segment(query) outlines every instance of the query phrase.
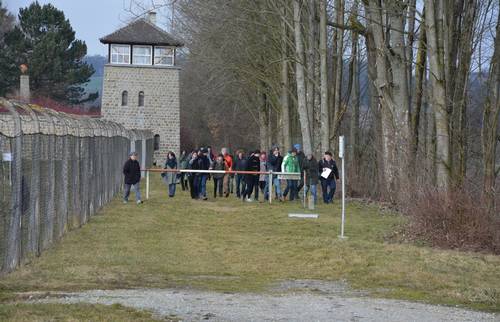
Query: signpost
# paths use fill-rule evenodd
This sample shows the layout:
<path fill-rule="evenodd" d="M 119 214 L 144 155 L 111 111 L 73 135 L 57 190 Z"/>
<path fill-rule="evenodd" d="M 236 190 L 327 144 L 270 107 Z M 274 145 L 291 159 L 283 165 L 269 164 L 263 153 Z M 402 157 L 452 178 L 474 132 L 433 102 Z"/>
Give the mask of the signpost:
<path fill-rule="evenodd" d="M 341 234 L 338 238 L 343 239 L 348 238 L 344 236 L 345 215 L 345 147 L 344 136 L 340 136 L 339 139 L 339 159 L 340 157 L 342 162 L 341 166 L 342 170 L 341 176 L 342 186 L 342 213 L 341 230 Z"/>

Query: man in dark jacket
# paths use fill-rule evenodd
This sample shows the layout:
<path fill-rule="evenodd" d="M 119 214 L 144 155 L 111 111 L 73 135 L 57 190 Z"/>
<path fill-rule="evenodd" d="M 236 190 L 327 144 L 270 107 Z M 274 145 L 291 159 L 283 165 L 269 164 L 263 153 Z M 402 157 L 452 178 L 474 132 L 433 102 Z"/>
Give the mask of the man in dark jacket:
<path fill-rule="evenodd" d="M 268 162 L 269 166 L 269 170 L 273 172 L 281 172 L 281 168 L 283 160 L 283 158 L 280 153 L 279 147 L 274 147 L 272 151 L 270 154 Z M 283 195 L 282 195 L 280 179 L 279 180 L 278 175 L 273 174 L 273 185 L 275 189 L 276 200 L 277 199 L 283 202 Z M 269 192 L 272 193 L 272 191 Z"/>
<path fill-rule="evenodd" d="M 251 197 L 253 189 L 255 191 L 255 200 L 258 200 L 258 195 L 259 185 L 258 187 L 259 179 L 259 174 L 247 174 L 245 177 L 246 185 L 246 189 L 242 197 L 242 198 L 248 202 L 252 201 Z M 247 167 L 246 171 L 259 172 L 260 170 L 260 151 L 256 149 L 249 157 L 247 163 Z"/>
<path fill-rule="evenodd" d="M 297 193 L 300 192 L 300 191 L 304 185 L 304 163 L 306 158 L 304 153 L 301 148 L 301 145 L 299 144 L 295 144 L 294 147 L 297 151 L 296 156 L 299 164 L 300 172 L 300 181 L 298 182 L 297 189 Z"/>
<path fill-rule="evenodd" d="M 128 202 L 128 198 L 130 194 L 130 189 L 133 188 L 135 193 L 136 201 L 137 204 L 141 204 L 140 184 L 141 174 L 140 165 L 137 159 L 138 154 L 135 151 L 129 154 L 129 159 L 125 163 L 123 168 L 124 180 L 124 193 L 123 202 L 126 203 Z"/>
<path fill-rule="evenodd" d="M 317 186 L 319 179 L 319 165 L 317 161 L 312 154 L 309 154 L 304 161 L 303 166 L 305 174 L 305 189 L 306 195 L 310 191 L 313 197 L 315 205 L 317 201 Z"/>
<path fill-rule="evenodd" d="M 332 153 L 328 151 L 324 153 L 324 159 L 320 161 L 318 169 L 321 176 L 320 178 L 321 182 L 323 198 L 324 203 L 327 204 L 332 203 L 336 188 L 336 182 L 339 178 L 339 172 L 335 162 L 332 158 Z M 329 172 L 328 176 L 325 175 Z"/>
<path fill-rule="evenodd" d="M 237 153 L 237 157 L 234 161 L 233 170 L 238 171 L 246 171 L 247 167 L 247 160 L 244 155 L 243 151 L 239 150 Z M 246 187 L 244 177 L 245 179 L 244 174 L 236 174 L 236 194 L 237 198 L 241 198 L 242 194 L 244 194 Z"/>
<path fill-rule="evenodd" d="M 209 151 L 205 148 L 202 148 L 198 156 L 197 163 L 197 169 L 200 170 L 207 170 L 211 167 L 211 163 L 209 158 L 208 155 Z M 208 177 L 208 173 L 199 173 L 198 178 L 199 190 L 199 198 L 205 200 L 207 200 L 206 189 L 206 184 Z"/>

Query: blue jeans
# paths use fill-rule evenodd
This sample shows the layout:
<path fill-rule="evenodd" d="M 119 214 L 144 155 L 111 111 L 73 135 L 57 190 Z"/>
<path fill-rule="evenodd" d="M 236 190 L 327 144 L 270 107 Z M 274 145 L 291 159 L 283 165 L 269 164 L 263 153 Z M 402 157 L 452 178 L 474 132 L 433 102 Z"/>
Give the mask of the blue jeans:
<path fill-rule="evenodd" d="M 321 182 L 323 198 L 324 203 L 328 204 L 333 202 L 333 198 L 336 190 L 336 181 L 333 179 L 323 179 L 322 177 Z"/>
<path fill-rule="evenodd" d="M 273 179 L 273 185 L 275 189 L 275 192 L 276 198 L 280 198 L 282 197 L 281 184 L 281 180 L 276 176 L 274 176 Z"/>
<path fill-rule="evenodd" d="M 176 185 L 174 182 L 173 184 L 169 184 L 169 197 L 174 197 L 176 190 Z"/>
<path fill-rule="evenodd" d="M 132 185 L 130 184 L 124 184 L 124 198 L 123 196 L 124 201 L 128 201 L 128 200 L 130 193 L 132 187 L 135 193 L 136 201 L 140 201 L 141 199 L 140 186 L 140 182 L 137 183 Z"/>
<path fill-rule="evenodd" d="M 290 191 L 290 196 L 289 200 L 292 201 L 296 198 L 298 198 L 297 183 L 298 185 L 297 180 L 295 180 L 287 179 L 287 185 L 283 194 L 285 197 Z"/>
<path fill-rule="evenodd" d="M 306 196 L 309 191 L 310 191 L 314 199 L 314 202 L 316 205 L 317 201 L 317 185 L 315 184 L 311 184 L 313 185 L 307 185 L 305 186 Z"/>
<path fill-rule="evenodd" d="M 201 174 L 199 177 L 199 194 L 200 198 L 206 198 L 206 184 L 208 177 L 208 175 L 206 174 Z"/>
<path fill-rule="evenodd" d="M 243 174 L 236 174 L 236 194 L 239 199 L 245 192 L 246 188 L 245 183 L 245 179 Z"/>

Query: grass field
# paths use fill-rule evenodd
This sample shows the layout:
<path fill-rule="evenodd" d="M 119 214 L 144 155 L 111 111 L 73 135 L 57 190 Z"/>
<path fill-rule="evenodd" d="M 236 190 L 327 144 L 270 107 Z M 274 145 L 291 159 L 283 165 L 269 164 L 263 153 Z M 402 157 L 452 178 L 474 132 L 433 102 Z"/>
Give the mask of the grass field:
<path fill-rule="evenodd" d="M 106 322 L 159 321 L 153 318 L 151 314 L 147 312 L 140 312 L 118 305 L 107 306 L 103 305 L 77 304 L 70 305 L 56 304 L 10 304 L 6 305 L 0 305 L 0 321 L 30 322 L 63 321 L 81 321 Z M 161 320 L 164 321 L 176 321 L 174 320 Z"/>
<path fill-rule="evenodd" d="M 267 292 L 276 281 L 294 279 L 344 280 L 354 289 L 367 290 L 374 296 L 415 300 L 495 311 L 500 311 L 500 256 L 434 249 L 422 246 L 387 242 L 385 236 L 389 235 L 405 221 L 401 216 L 381 210 L 376 206 L 353 202 L 348 204 L 346 232 L 348 240 L 339 240 L 340 210 L 338 203 L 327 206 L 320 204 L 316 212 L 320 215 L 319 219 L 288 219 L 288 212 L 304 212 L 299 203 L 243 203 L 234 197 L 205 201 L 192 201 L 186 192 L 178 191 L 175 198 L 168 198 L 166 188 L 161 182 L 158 175 L 153 175 L 151 198 L 142 205 L 122 204 L 119 197 L 108 205 L 84 227 L 67 234 L 61 242 L 27 265 L 0 280 L 0 286 L 4 298 L 9 299 L 16 292 L 150 287 L 157 288 L 186 287 L 231 292 Z"/>

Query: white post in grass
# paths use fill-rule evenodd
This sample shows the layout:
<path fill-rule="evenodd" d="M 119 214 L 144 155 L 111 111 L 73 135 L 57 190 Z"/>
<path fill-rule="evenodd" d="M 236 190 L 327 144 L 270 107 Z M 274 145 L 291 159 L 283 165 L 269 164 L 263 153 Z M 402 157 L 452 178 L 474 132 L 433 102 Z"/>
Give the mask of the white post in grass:
<path fill-rule="evenodd" d="M 150 199 L 149 198 L 149 191 L 150 185 L 149 176 L 149 172 L 148 170 L 144 171 L 146 172 L 146 200 Z"/>
<path fill-rule="evenodd" d="M 268 189 L 268 193 L 269 203 L 272 204 L 272 199 L 273 181 L 272 183 L 273 176 L 272 171 L 269 171 L 268 182 L 268 186 L 267 184 Z M 265 195 L 265 192 L 264 193 Z"/>
<path fill-rule="evenodd" d="M 344 140 L 344 136 L 340 136 L 339 139 L 339 158 L 341 158 L 342 164 L 341 166 L 342 170 L 341 176 L 342 186 L 342 212 L 341 231 L 341 235 L 338 237 L 342 239 L 347 238 L 344 236 L 345 214 L 345 150 L 344 148 L 345 144 Z"/>

